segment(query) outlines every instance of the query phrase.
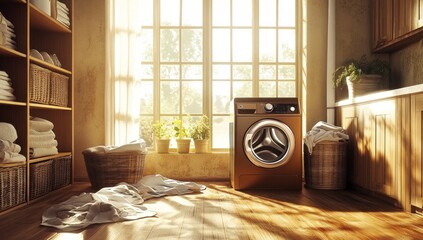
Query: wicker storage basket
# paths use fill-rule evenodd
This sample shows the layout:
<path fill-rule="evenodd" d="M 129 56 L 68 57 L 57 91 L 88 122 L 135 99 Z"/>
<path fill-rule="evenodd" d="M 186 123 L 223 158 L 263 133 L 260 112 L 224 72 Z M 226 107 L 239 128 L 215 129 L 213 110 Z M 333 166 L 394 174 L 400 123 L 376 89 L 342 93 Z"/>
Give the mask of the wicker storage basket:
<path fill-rule="evenodd" d="M 53 160 L 49 160 L 47 161 L 36 163 L 34 163 L 30 165 L 30 200 L 32 200 L 36 198 L 44 195 L 52 191 L 53 189 Z"/>
<path fill-rule="evenodd" d="M 305 181 L 306 188 L 307 187 L 318 189 L 344 189 L 346 186 L 346 169 L 347 165 L 346 158 L 346 153 L 347 141 L 342 142 L 325 141 L 323 142 L 317 143 L 313 149 L 312 154 L 309 153 L 307 146 L 304 146 L 304 159 Z"/>
<path fill-rule="evenodd" d="M 131 184 L 135 183 L 142 179 L 144 169 L 145 153 L 137 151 L 108 153 L 85 150 L 83 153 L 86 167 L 91 184 L 93 189 L 98 189 L 104 187 L 110 187 L 122 182 L 125 182 Z"/>
<path fill-rule="evenodd" d="M 47 104 L 49 103 L 50 93 L 50 70 L 41 67 L 34 64 L 30 64 L 30 101 L 33 102 Z"/>
<path fill-rule="evenodd" d="M 68 104 L 68 87 L 69 77 L 64 75 L 53 72 L 51 72 L 50 77 L 50 94 L 49 103 L 53 105 L 61 106 L 65 106 L 65 108 Z"/>
<path fill-rule="evenodd" d="M 70 184 L 71 180 L 71 163 L 72 157 L 70 156 L 64 156 L 66 157 L 55 158 L 53 161 L 53 174 L 54 172 L 53 181 L 53 190 L 56 189 L 63 187 Z"/>
<path fill-rule="evenodd" d="M 16 206 L 26 201 L 26 165 L 11 167 L 0 167 L 0 195 L 1 199 L 0 206 L 0 211 Z"/>

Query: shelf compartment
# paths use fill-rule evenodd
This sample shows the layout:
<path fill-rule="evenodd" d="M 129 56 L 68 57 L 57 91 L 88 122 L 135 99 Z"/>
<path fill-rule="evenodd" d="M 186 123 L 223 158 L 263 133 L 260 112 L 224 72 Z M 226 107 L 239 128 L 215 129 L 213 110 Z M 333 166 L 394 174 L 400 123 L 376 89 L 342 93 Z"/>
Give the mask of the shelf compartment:
<path fill-rule="evenodd" d="M 66 157 L 71 156 L 71 152 L 60 152 L 57 154 L 43 157 L 31 159 L 30 158 L 29 162 L 32 163 L 42 162 L 48 160 L 59 158 L 63 158 Z"/>
<path fill-rule="evenodd" d="M 31 26 L 32 28 L 45 30 L 58 32 L 71 33 L 71 30 L 64 25 L 62 24 L 58 21 L 40 10 L 35 6 L 32 4 L 30 4 L 30 18 Z"/>
<path fill-rule="evenodd" d="M 68 70 L 60 67 L 59 67 L 44 61 L 34 57 L 30 56 L 30 59 L 31 63 L 34 63 L 38 65 L 46 68 L 52 71 L 69 75 L 73 74 Z"/>

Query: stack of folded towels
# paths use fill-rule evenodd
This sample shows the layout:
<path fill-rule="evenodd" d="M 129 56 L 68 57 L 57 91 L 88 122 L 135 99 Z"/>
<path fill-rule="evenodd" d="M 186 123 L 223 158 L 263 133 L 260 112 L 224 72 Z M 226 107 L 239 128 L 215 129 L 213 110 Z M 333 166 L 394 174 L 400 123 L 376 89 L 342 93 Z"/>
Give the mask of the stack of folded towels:
<path fill-rule="evenodd" d="M 12 101 L 16 100 L 16 98 L 13 93 L 15 91 L 13 90 L 11 80 L 8 75 L 5 71 L 0 71 L 0 100 L 7 100 Z"/>
<path fill-rule="evenodd" d="M 11 38 L 15 38 L 16 36 L 14 32 L 14 25 L 10 21 L 5 18 L 1 12 L 0 13 L 0 45 L 8 47 L 14 49 L 16 49 L 16 42 Z"/>
<path fill-rule="evenodd" d="M 69 10 L 67 6 L 63 3 L 59 1 L 57 1 L 57 20 L 62 23 L 69 28 L 70 26 Z"/>
<path fill-rule="evenodd" d="M 57 146 L 58 144 L 57 140 L 55 139 L 55 135 L 52 129 L 54 128 L 53 123 L 45 119 L 37 117 L 31 117 L 30 120 L 29 149 L 30 147 L 30 158 L 36 158 L 51 155 L 57 154 L 58 152 Z"/>
<path fill-rule="evenodd" d="M 14 163 L 25 162 L 26 160 L 25 156 L 24 156 L 20 154 L 21 148 L 19 145 L 14 143 L 16 141 L 17 137 L 17 133 L 15 128 L 12 124 L 4 122 L 0 122 L 0 163 Z"/>

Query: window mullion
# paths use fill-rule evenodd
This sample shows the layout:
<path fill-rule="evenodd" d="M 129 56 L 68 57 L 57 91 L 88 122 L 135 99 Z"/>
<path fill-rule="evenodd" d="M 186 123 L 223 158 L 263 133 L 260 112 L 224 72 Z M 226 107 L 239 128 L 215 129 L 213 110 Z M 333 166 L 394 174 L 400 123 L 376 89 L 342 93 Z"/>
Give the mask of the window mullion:
<path fill-rule="evenodd" d="M 252 61 L 253 59 L 252 66 L 252 75 L 253 73 L 252 80 L 253 96 L 258 97 L 259 95 L 259 0 L 253 0 L 253 5 L 252 9 L 253 13 L 252 33 L 253 37 L 252 43 L 253 52 Z"/>
<path fill-rule="evenodd" d="M 154 119 L 159 121 L 160 117 L 160 61 L 160 1 L 153 1 L 153 12 L 154 10 L 153 17 L 153 54 L 153 78 L 154 92 L 153 97 L 154 101 L 153 108 Z"/>

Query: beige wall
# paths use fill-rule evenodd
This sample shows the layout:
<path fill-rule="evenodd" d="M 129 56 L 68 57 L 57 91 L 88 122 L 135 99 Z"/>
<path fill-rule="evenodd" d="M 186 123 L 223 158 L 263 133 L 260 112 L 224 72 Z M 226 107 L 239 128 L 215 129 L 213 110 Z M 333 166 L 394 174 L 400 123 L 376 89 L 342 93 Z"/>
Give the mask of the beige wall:
<path fill-rule="evenodd" d="M 75 98 L 74 102 L 75 108 L 75 156 L 74 173 L 75 179 L 86 178 L 86 172 L 82 152 L 87 147 L 99 145 L 104 145 L 105 141 L 104 104 L 104 95 L 105 87 L 104 83 L 105 75 L 105 0 L 92 0 L 88 1 L 80 0 L 75 0 L 75 18 L 74 22 L 75 26 L 74 30 L 75 44 L 74 48 L 75 64 L 75 74 L 74 78 L 75 84 Z"/>
<path fill-rule="evenodd" d="M 423 40 L 422 40 L 409 46 L 392 54 L 390 59 L 391 63 L 392 72 L 391 87 L 395 88 L 404 87 L 410 86 L 423 83 Z"/>

